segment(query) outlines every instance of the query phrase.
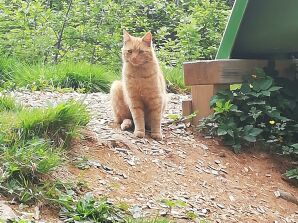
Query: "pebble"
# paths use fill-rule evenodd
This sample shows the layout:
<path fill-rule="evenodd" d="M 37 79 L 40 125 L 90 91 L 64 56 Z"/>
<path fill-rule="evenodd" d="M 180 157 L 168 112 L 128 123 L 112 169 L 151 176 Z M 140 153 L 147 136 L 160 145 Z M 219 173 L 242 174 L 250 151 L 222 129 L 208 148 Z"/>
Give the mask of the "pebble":
<path fill-rule="evenodd" d="M 0 201 L 0 219 L 1 223 L 2 221 L 4 222 L 12 220 L 16 218 L 17 216 L 13 210 L 6 204 L 5 203 L 4 201 Z"/>

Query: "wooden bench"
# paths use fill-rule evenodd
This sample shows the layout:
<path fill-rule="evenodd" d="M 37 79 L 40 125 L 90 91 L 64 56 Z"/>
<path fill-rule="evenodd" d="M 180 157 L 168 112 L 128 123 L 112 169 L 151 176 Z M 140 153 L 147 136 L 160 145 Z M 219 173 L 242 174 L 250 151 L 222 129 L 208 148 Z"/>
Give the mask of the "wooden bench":
<path fill-rule="evenodd" d="M 253 74 L 256 68 L 267 68 L 270 64 L 274 66 L 273 69 L 277 70 L 279 74 L 284 77 L 293 78 L 293 76 L 296 72 L 296 68 L 297 60 L 277 60 L 273 61 L 263 60 L 237 59 L 222 59 L 220 60 L 207 60 L 184 63 L 183 67 L 184 75 L 184 81 L 185 85 L 191 87 L 191 93 L 192 99 L 183 101 L 182 104 L 182 111 L 184 116 L 190 115 L 191 113 L 196 112 L 196 116 L 193 120 L 193 124 L 197 124 L 201 118 L 208 116 L 212 111 L 209 105 L 210 98 L 220 89 L 229 88 L 230 84 L 241 83 L 249 76 Z"/>

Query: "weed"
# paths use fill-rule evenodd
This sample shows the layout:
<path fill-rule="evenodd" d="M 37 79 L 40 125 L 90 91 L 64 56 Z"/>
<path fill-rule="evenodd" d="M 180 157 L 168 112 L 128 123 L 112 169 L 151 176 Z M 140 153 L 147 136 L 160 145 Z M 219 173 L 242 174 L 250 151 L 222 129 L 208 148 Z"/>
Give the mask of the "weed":
<path fill-rule="evenodd" d="M 168 210 L 169 208 L 168 213 L 171 213 L 172 209 L 176 207 L 184 207 L 188 205 L 184 202 L 180 200 L 173 200 L 167 199 L 163 199 L 162 198 L 161 203 L 165 204 L 168 208 Z"/>
<path fill-rule="evenodd" d="M 294 168 L 296 169 L 293 169 L 286 171 L 285 176 L 289 178 L 290 179 L 294 179 L 298 180 L 298 168 Z"/>
<path fill-rule="evenodd" d="M 104 198 L 98 199 L 94 197 L 92 193 L 88 193 L 78 200 L 74 200 L 70 194 L 67 198 L 64 196 L 60 198 L 60 201 L 63 205 L 61 210 L 60 215 L 65 221 L 70 222 L 80 221 L 87 220 L 95 222 L 109 223 L 116 222 L 124 222 L 123 218 L 121 215 L 121 211 L 115 207 Z"/>
<path fill-rule="evenodd" d="M 171 119 L 171 121 L 175 124 L 179 123 L 180 122 L 190 121 L 190 120 L 196 116 L 196 112 L 193 113 L 187 116 L 182 116 L 178 114 L 169 114 L 168 113 L 167 118 Z"/>
<path fill-rule="evenodd" d="M 0 57 L 0 87 L 6 89 L 25 88 L 33 91 L 38 90 L 56 90 L 60 92 L 76 91 L 81 92 L 108 92 L 111 82 L 115 79 L 119 77 L 120 72 L 119 68 L 114 69 L 114 70 L 107 66 L 95 64 L 89 64 L 85 62 L 79 62 L 75 63 L 70 61 L 57 64 L 52 64 L 44 65 L 40 63 L 32 64 L 21 62 L 16 59 L 4 57 Z M 182 70 L 180 67 L 169 67 L 164 66 L 162 69 L 167 83 L 168 90 L 169 92 L 180 93 L 188 91 L 184 84 Z"/>

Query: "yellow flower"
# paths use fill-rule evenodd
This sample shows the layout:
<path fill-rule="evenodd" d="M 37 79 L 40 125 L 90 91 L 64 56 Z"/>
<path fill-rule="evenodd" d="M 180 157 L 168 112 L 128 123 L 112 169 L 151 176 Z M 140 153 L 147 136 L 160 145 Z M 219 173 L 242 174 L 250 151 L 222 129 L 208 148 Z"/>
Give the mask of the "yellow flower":
<path fill-rule="evenodd" d="M 274 120 L 270 120 L 269 122 L 272 126 L 273 124 L 274 126 L 275 122 Z"/>
<path fill-rule="evenodd" d="M 258 77 L 256 75 L 252 75 L 252 78 L 256 79 Z"/>

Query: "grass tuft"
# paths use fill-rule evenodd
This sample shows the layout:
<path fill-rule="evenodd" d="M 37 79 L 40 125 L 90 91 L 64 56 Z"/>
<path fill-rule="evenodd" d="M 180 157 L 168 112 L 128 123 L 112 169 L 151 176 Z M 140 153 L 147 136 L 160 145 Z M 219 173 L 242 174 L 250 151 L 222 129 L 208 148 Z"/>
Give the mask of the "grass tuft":
<path fill-rule="evenodd" d="M 0 99 L 0 166 L 1 173 L 0 178 L 0 192 L 5 195 L 11 195 L 16 200 L 27 203 L 33 202 L 37 199 L 45 198 L 48 188 L 44 186 L 51 183 L 43 180 L 43 177 L 61 164 L 63 157 L 63 152 L 62 147 L 67 146 L 69 142 L 82 126 L 86 125 L 89 120 L 89 115 L 83 105 L 73 101 L 62 103 L 56 106 L 45 109 L 41 108 L 26 108 L 15 103 L 13 99 L 2 96 Z"/>
<path fill-rule="evenodd" d="M 0 112 L 7 111 L 17 111 L 21 110 L 21 106 L 15 103 L 15 102 L 11 97 L 3 96 L 1 97 L 0 98 Z"/>
<path fill-rule="evenodd" d="M 163 67 L 163 70 L 162 68 L 167 84 L 167 88 L 168 92 L 175 93 L 184 93 L 189 91 L 187 87 L 184 84 L 182 68 L 178 67 Z"/>
<path fill-rule="evenodd" d="M 3 111 L 0 120 L 0 124 L 1 128 L 0 133 L 5 136 L 4 139 L 11 142 L 17 142 L 20 140 L 27 140 L 36 137 L 46 138 L 53 142 L 58 146 L 62 145 L 63 146 L 68 144 L 71 137 L 77 133 L 78 128 L 87 124 L 89 120 L 89 116 L 84 106 L 83 105 L 73 101 L 69 101 L 47 109 L 39 108 L 23 108 L 19 107 L 18 112 L 10 111 Z"/>
<path fill-rule="evenodd" d="M 75 90 L 79 90 L 85 92 L 108 92 L 112 81 L 114 80 L 118 72 L 104 65 L 96 64 L 91 64 L 84 62 L 67 62 L 56 64 L 50 64 L 44 65 L 39 63 L 35 64 L 28 64 L 15 59 L 2 57 L 0 60 L 0 75 L 2 82 L 0 80 L 0 86 L 3 88 L 12 88 L 21 87 L 33 90 L 45 90 L 43 89 L 53 90 L 57 88 L 71 88 Z"/>

